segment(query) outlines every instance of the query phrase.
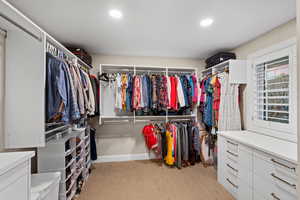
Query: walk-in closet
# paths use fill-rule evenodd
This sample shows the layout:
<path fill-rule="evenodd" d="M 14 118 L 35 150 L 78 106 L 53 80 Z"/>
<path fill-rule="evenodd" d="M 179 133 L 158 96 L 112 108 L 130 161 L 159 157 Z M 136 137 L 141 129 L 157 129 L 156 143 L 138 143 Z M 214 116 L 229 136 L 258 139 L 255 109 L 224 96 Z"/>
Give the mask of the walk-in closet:
<path fill-rule="evenodd" d="M 226 0 L 154 1 L 118 0 L 85 1 L 57 0 L 0 0 L 0 200 L 184 200 L 300 200 L 299 149 L 298 145 L 300 117 L 300 71 L 298 66 L 300 62 L 300 3 L 296 0 Z"/>

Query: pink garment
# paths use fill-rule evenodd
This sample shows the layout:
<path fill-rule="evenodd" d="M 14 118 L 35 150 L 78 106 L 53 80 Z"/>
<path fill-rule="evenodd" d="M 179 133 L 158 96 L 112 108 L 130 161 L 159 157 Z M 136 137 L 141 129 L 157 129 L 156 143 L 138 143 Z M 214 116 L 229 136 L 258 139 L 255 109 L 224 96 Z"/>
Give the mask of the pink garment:
<path fill-rule="evenodd" d="M 203 79 L 200 84 L 201 84 L 200 89 L 201 87 L 201 91 L 200 102 L 203 103 L 205 102 L 205 94 L 206 96 L 205 87 L 205 83 L 204 85 L 205 79 Z"/>
<path fill-rule="evenodd" d="M 198 100 L 198 90 L 197 83 L 198 85 L 197 78 L 194 74 L 192 77 L 192 78 L 194 86 L 194 90 L 193 103 L 196 104 L 197 104 Z"/>
<path fill-rule="evenodd" d="M 140 94 L 141 89 L 141 85 L 139 76 L 135 76 L 134 78 L 133 85 L 133 95 L 132 100 L 134 110 L 135 109 L 137 109 L 141 107 L 141 92 Z"/>

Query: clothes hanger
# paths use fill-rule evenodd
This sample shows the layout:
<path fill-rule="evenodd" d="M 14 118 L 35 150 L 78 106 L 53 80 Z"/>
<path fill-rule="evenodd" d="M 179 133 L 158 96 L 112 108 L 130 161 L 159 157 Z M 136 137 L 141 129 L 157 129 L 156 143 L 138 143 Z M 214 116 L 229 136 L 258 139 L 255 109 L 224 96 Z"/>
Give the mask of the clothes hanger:
<path fill-rule="evenodd" d="M 107 73 L 103 73 L 99 76 L 99 80 L 102 81 L 109 82 L 109 78 Z"/>

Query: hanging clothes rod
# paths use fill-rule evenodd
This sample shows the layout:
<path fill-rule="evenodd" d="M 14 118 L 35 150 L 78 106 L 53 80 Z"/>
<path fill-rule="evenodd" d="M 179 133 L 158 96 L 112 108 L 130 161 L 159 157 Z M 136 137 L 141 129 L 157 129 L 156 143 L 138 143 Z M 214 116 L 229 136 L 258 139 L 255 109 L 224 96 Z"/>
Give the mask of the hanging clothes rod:
<path fill-rule="evenodd" d="M 37 36 L 33 33 L 18 23 L 8 17 L 2 13 L 0 13 L 0 17 L 1 17 L 7 21 L 23 31 L 35 39 L 40 42 L 42 42 L 42 38 L 41 36 Z"/>
<path fill-rule="evenodd" d="M 89 69 L 93 68 L 89 65 L 88 65 L 83 61 L 75 55 L 65 47 L 54 39 L 55 38 L 50 38 L 50 40 L 47 40 L 47 44 L 49 44 L 62 52 L 69 58 L 69 57 L 73 59 L 75 59 L 85 67 L 89 68 Z"/>
<path fill-rule="evenodd" d="M 168 122 L 172 122 L 185 121 L 194 121 L 191 119 L 170 119 L 172 120 L 168 120 Z"/>
<path fill-rule="evenodd" d="M 168 71 L 168 73 L 181 74 L 190 74 L 195 73 L 191 71 L 189 72 L 185 71 L 187 72 L 181 71 Z"/>

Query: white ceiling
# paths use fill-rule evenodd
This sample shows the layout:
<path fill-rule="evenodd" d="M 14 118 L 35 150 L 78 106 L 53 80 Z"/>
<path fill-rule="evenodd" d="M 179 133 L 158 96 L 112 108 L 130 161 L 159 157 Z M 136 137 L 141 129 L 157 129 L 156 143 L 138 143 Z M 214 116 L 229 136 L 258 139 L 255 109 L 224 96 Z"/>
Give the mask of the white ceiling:
<path fill-rule="evenodd" d="M 296 0 L 49 0 L 8 0 L 35 22 L 61 42 L 82 46 L 92 53 L 98 53 L 110 55 L 158 56 L 167 57 L 178 57 L 203 58 L 219 50 L 232 49 L 296 17 Z M 124 17 L 121 21 L 117 21 L 109 17 L 108 11 L 113 8 L 122 10 Z M 199 26 L 200 20 L 206 17 L 212 17 L 215 21 L 211 27 L 205 29 Z"/>

